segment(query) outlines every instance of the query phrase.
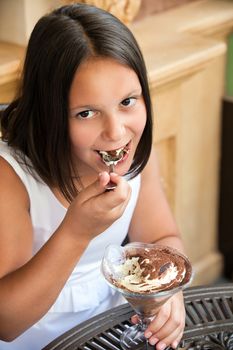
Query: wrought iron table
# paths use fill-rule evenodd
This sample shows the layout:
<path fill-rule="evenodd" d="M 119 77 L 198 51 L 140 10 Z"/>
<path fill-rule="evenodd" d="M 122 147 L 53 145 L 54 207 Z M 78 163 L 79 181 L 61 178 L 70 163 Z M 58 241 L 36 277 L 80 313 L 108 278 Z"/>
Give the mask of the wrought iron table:
<path fill-rule="evenodd" d="M 184 293 L 186 312 L 186 324 L 184 334 L 179 347 L 191 350 L 217 350 L 226 349 L 233 350 L 233 284 L 229 283 L 220 285 L 211 286 L 191 287 L 186 289 Z M 94 317 L 87 321 L 73 328 L 56 339 L 45 347 L 44 350 L 121 350 L 119 341 L 122 331 L 130 325 L 130 317 L 135 313 L 129 304 L 125 304 Z M 138 343 L 137 350 L 145 349 L 145 345 Z M 149 345 L 149 350 L 155 348 Z"/>

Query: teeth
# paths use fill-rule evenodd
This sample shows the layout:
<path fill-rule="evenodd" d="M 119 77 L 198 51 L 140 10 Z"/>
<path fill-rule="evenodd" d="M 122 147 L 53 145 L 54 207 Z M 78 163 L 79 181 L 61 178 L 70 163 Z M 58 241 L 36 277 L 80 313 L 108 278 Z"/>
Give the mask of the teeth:
<path fill-rule="evenodd" d="M 116 165 L 123 157 L 128 151 L 125 147 L 119 149 L 110 151 L 98 151 L 101 156 L 104 163 L 108 166 L 112 165 Z"/>

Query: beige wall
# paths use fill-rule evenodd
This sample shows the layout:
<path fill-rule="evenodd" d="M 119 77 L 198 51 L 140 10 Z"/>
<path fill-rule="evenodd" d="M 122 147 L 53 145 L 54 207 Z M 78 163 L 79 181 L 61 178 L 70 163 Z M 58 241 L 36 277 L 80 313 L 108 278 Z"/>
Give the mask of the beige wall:
<path fill-rule="evenodd" d="M 58 5 L 62 2 L 58 0 L 0 0 L 0 41 L 5 41 L 18 44 L 19 45 L 26 45 L 29 37 L 34 26 L 38 19 L 47 12 L 57 5 Z"/>
<path fill-rule="evenodd" d="M 15 43 L 19 45 L 26 45 L 32 30 L 35 24 L 40 17 L 53 8 L 67 1 L 57 0 L 0 0 L 0 41 L 5 41 Z M 141 6 L 138 15 L 134 20 L 139 20 L 149 15 L 167 10 L 170 8 L 179 6 L 196 0 L 141 0 Z"/>
<path fill-rule="evenodd" d="M 196 0 L 141 0 L 141 5 L 140 10 L 137 17 L 136 16 L 135 20 L 139 20 L 149 15 L 165 11 L 169 9 L 183 5 L 189 3 L 193 1 L 198 1 Z"/>

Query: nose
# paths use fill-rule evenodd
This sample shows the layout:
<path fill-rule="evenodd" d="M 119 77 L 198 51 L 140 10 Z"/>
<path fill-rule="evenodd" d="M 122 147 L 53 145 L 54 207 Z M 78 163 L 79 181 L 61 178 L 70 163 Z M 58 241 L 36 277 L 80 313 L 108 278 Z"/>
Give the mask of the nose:
<path fill-rule="evenodd" d="M 111 116 L 110 114 L 106 115 L 103 121 L 103 136 L 106 140 L 116 142 L 120 140 L 121 140 L 125 133 L 125 125 L 123 117 L 120 114 L 116 113 L 111 113 Z"/>

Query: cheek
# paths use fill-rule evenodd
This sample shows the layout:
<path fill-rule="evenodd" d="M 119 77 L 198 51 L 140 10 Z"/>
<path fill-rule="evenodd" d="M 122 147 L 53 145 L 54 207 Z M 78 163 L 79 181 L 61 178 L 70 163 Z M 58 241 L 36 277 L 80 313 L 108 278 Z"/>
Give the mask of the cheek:
<path fill-rule="evenodd" d="M 83 149 L 90 147 L 93 141 L 93 137 L 91 128 L 83 127 L 81 124 L 80 126 L 81 122 L 78 126 L 74 121 L 74 123 L 70 123 L 69 133 L 70 137 L 70 141 L 73 148 L 80 149 L 80 150 Z"/>
<path fill-rule="evenodd" d="M 137 136 L 141 136 L 145 127 L 146 123 L 147 116 L 146 109 L 144 106 L 138 111 L 137 116 L 135 124 L 134 122 L 135 132 L 139 135 Z"/>

